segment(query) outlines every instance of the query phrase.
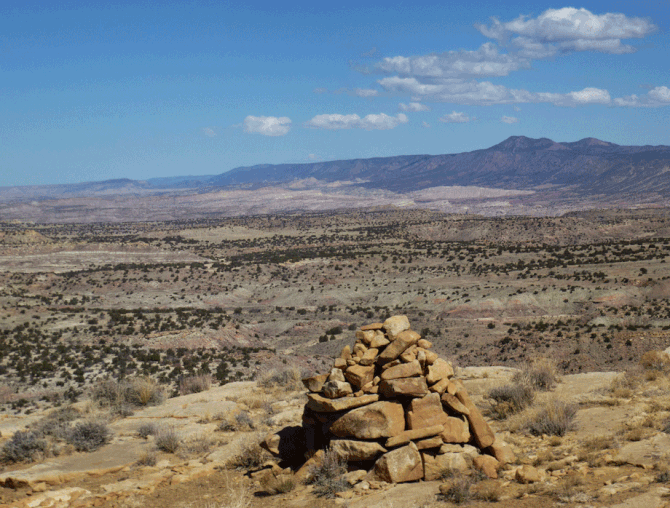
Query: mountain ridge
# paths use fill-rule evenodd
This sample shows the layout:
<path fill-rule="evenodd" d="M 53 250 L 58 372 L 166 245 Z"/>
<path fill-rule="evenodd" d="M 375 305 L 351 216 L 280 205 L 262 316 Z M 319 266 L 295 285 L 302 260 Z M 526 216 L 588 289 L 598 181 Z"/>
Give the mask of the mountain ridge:
<path fill-rule="evenodd" d="M 511 136 L 498 144 L 474 151 L 439 155 L 422 154 L 350 159 L 293 164 L 262 164 L 238 168 L 216 175 L 158 177 L 145 180 L 119 179 L 91 182 L 37 186 L 0 187 L 0 202 L 116 195 L 143 195 L 197 193 L 210 192 L 217 189 L 252 189 L 272 185 L 288 184 L 296 180 L 312 179 L 323 183 L 344 182 L 370 189 L 380 189 L 403 193 L 441 186 L 475 186 L 519 190 L 531 190 L 549 186 L 568 187 L 582 195 L 656 192 L 670 196 L 670 145 L 624 146 L 590 137 L 573 142 L 556 142 L 548 138 L 531 138 L 524 136 Z"/>

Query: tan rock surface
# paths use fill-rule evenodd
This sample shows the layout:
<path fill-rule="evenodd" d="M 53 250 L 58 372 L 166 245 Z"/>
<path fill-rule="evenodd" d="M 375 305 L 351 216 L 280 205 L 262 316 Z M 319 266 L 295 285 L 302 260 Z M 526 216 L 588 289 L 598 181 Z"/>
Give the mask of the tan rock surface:
<path fill-rule="evenodd" d="M 359 397 L 348 397 L 336 399 L 329 399 L 316 394 L 309 393 L 308 396 L 307 408 L 317 412 L 326 412 L 326 413 L 343 411 L 367 405 L 375 402 L 379 400 L 379 395 L 374 394 L 370 395 L 366 395 Z"/>
<path fill-rule="evenodd" d="M 407 316 L 403 315 L 397 315 L 388 318 L 383 323 L 382 327 L 386 332 L 391 340 L 394 340 L 398 334 L 410 328 L 410 324 Z"/>
<path fill-rule="evenodd" d="M 335 421 L 330 428 L 330 432 L 339 437 L 353 437 L 359 439 L 376 439 L 398 435 L 405 430 L 404 411 L 401 404 L 384 401 L 380 401 L 348 412 Z"/>
<path fill-rule="evenodd" d="M 348 462 L 374 460 L 380 455 L 388 451 L 378 443 L 373 441 L 362 441 L 339 439 L 331 440 L 330 446 L 332 451 L 342 459 Z"/>
<path fill-rule="evenodd" d="M 397 483 L 408 482 L 418 480 L 423 477 L 423 465 L 421 456 L 414 443 L 408 445 L 386 453 L 379 458 L 375 464 L 374 469 L 374 475 L 379 479 L 391 483 Z"/>
<path fill-rule="evenodd" d="M 410 442 L 411 441 L 439 435 L 445 428 L 441 425 L 435 425 L 435 426 L 411 430 L 406 430 L 391 437 L 386 441 L 385 446 L 388 448 L 393 448 Z"/>
<path fill-rule="evenodd" d="M 353 386 L 359 389 L 363 386 L 372 381 L 374 377 L 375 370 L 373 365 L 368 366 L 360 365 L 352 365 L 347 368 L 344 373 L 346 380 Z"/>
<path fill-rule="evenodd" d="M 422 452 L 422 456 L 424 467 L 424 480 L 429 481 L 440 479 L 445 471 L 467 471 L 468 465 L 464 457 L 461 453 L 449 453 L 441 454 Z"/>
<path fill-rule="evenodd" d="M 417 377 L 422 375 L 422 369 L 419 362 L 415 360 L 415 361 L 408 363 L 403 363 L 387 369 L 381 373 L 381 380 L 389 380 L 403 378 Z"/>
<path fill-rule="evenodd" d="M 428 394 L 428 388 L 424 377 L 416 377 L 414 378 L 405 378 L 381 381 L 379 388 L 379 392 L 383 397 L 391 399 L 400 396 L 420 397 Z"/>
<path fill-rule="evenodd" d="M 435 393 L 431 393 L 420 399 L 414 399 L 410 402 L 409 409 L 406 414 L 407 418 L 407 429 L 417 429 L 439 425 L 443 425 L 448 418 L 448 416 L 444 411 L 441 403 L 439 394 Z"/>

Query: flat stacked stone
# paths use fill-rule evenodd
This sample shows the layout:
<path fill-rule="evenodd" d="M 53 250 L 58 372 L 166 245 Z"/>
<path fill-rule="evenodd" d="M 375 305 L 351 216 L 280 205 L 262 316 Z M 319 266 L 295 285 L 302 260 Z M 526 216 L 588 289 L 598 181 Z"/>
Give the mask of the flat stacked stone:
<path fill-rule="evenodd" d="M 435 479 L 442 468 L 463 469 L 474 466 L 493 477 L 504 462 L 515 460 L 512 451 L 504 443 L 496 442 L 494 432 L 470 399 L 462 383 L 455 378 L 452 365 L 431 351 L 432 344 L 410 329 L 410 323 L 406 316 L 392 316 L 384 322 L 366 325 L 357 330 L 355 344 L 344 348 L 330 373 L 304 379 L 303 383 L 310 392 L 303 416 L 302 425 L 308 456 L 328 447 L 344 459 L 359 466 L 367 463 L 371 479 L 396 483 L 426 479 Z M 266 438 L 267 442 L 277 443 L 276 435 Z"/>

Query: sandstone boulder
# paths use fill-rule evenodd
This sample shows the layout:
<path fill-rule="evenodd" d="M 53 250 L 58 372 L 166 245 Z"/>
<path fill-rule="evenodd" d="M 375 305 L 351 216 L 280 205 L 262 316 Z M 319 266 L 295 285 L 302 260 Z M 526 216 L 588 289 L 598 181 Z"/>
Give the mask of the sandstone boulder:
<path fill-rule="evenodd" d="M 416 377 L 414 378 L 405 378 L 389 380 L 382 380 L 379 386 L 379 393 L 384 397 L 390 399 L 406 396 L 413 397 L 421 397 L 429 393 L 425 378 L 421 377 Z"/>
<path fill-rule="evenodd" d="M 459 418 L 449 417 L 443 422 L 444 430 L 440 435 L 445 443 L 465 443 L 469 442 L 471 437 L 470 428 L 467 421 Z"/>
<path fill-rule="evenodd" d="M 439 435 L 445 428 L 441 425 L 435 425 L 435 426 L 411 430 L 406 430 L 388 439 L 385 444 L 387 448 L 393 448 L 408 443 L 412 441 L 434 436 Z"/>
<path fill-rule="evenodd" d="M 406 330 L 399 333 L 392 341 L 382 352 L 379 356 L 378 362 L 382 364 L 387 363 L 396 359 L 406 350 L 420 339 L 420 334 L 410 330 Z"/>
<path fill-rule="evenodd" d="M 379 395 L 376 394 L 366 395 L 359 397 L 347 397 L 336 399 L 331 399 L 315 394 L 311 393 L 307 395 L 308 399 L 306 406 L 306 408 L 319 413 L 329 413 L 343 411 L 371 404 L 379 400 Z"/>
<path fill-rule="evenodd" d="M 374 460 L 380 455 L 388 451 L 378 443 L 373 441 L 359 441 L 351 440 L 337 439 L 331 441 L 330 446 L 331 450 L 339 457 L 343 460 L 349 462 Z"/>
<path fill-rule="evenodd" d="M 348 383 L 344 381 L 329 381 L 324 384 L 322 392 L 325 398 L 334 399 L 347 396 L 353 394 L 352 386 Z"/>
<path fill-rule="evenodd" d="M 518 483 L 524 484 L 535 483 L 541 481 L 542 477 L 540 471 L 534 467 L 530 465 L 523 465 L 516 470 L 515 474 L 515 478 Z"/>
<path fill-rule="evenodd" d="M 433 384 L 443 379 L 447 379 L 451 378 L 454 374 L 453 368 L 450 363 L 442 359 L 437 359 L 433 364 L 429 366 L 428 370 L 428 374 L 426 375 L 426 379 L 429 384 Z"/>
<path fill-rule="evenodd" d="M 324 384 L 327 380 L 329 376 L 328 374 L 322 374 L 302 379 L 303 385 L 311 392 L 316 393 L 320 392 Z"/>
<path fill-rule="evenodd" d="M 375 369 L 373 365 L 368 366 L 360 365 L 352 365 L 347 368 L 344 374 L 347 381 L 353 386 L 359 389 L 363 386 L 372 381 L 375 373 Z"/>
<path fill-rule="evenodd" d="M 376 439 L 398 435 L 405 430 L 404 411 L 401 404 L 391 402 L 379 401 L 354 410 L 345 414 L 335 421 L 330 428 L 331 433 L 339 437 L 351 437 L 359 439 Z M 369 396 L 354 398 L 355 400 Z"/>
<path fill-rule="evenodd" d="M 435 393 L 431 393 L 422 398 L 413 399 L 410 403 L 407 413 L 407 429 L 417 429 L 439 425 L 443 425 L 449 417 L 444 411 L 441 403 L 439 394 Z"/>
<path fill-rule="evenodd" d="M 398 334 L 410 328 L 410 324 L 407 316 L 403 315 L 397 315 L 388 318 L 383 323 L 382 327 L 388 335 L 390 340 L 394 340 Z"/>
<path fill-rule="evenodd" d="M 424 468 L 424 479 L 427 481 L 431 481 L 439 479 L 444 473 L 446 471 L 467 471 L 468 465 L 464 457 L 461 453 L 451 453 L 439 454 L 423 452 L 422 456 Z"/>
<path fill-rule="evenodd" d="M 482 472 L 487 476 L 492 479 L 497 479 L 498 477 L 497 472 L 501 465 L 495 458 L 488 455 L 480 455 L 474 458 L 473 463 L 476 468 Z"/>
<path fill-rule="evenodd" d="M 381 377 L 382 380 L 387 380 L 403 378 L 417 377 L 422 375 L 422 369 L 418 361 L 414 361 L 409 363 L 401 363 L 382 372 Z"/>
<path fill-rule="evenodd" d="M 380 480 L 392 483 L 399 483 L 420 480 L 423 476 L 423 464 L 421 456 L 414 442 L 408 445 L 386 453 L 379 458 L 375 464 L 374 469 L 374 476 Z"/>
<path fill-rule="evenodd" d="M 483 417 L 478 409 L 471 400 L 465 390 L 460 390 L 455 394 L 458 399 L 469 411 L 467 418 L 470 425 L 470 430 L 474 437 L 476 442 L 481 449 L 491 446 L 495 440 L 495 435 L 490 427 Z"/>

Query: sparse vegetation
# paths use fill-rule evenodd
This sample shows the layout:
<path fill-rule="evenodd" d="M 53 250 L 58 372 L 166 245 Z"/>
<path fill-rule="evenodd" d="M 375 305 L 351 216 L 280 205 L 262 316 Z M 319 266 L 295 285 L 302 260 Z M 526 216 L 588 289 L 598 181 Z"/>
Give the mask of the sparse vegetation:
<path fill-rule="evenodd" d="M 78 451 L 90 452 L 98 449 L 110 441 L 112 434 L 106 423 L 98 421 L 86 421 L 75 424 L 67 433 L 66 441 L 73 446 Z"/>
<path fill-rule="evenodd" d="M 490 411 L 491 415 L 497 419 L 504 419 L 511 415 L 522 411 L 531 405 L 534 399 L 534 390 L 528 385 L 514 383 L 500 386 L 492 389 L 488 392 L 488 398 L 493 401 Z"/>
<path fill-rule="evenodd" d="M 45 454 L 48 449 L 48 444 L 46 440 L 35 433 L 30 431 L 17 431 L 8 442 L 3 445 L 0 454 L 4 463 L 15 463 L 35 460 L 36 456 Z"/>
<path fill-rule="evenodd" d="M 574 420 L 576 415 L 577 409 L 576 405 L 559 400 L 553 399 L 541 405 L 532 412 L 528 417 L 525 423 L 524 427 L 530 434 L 538 436 L 544 435 L 559 436 L 563 436 L 574 427 Z"/>
<path fill-rule="evenodd" d="M 187 395 L 193 393 L 199 393 L 208 390 L 211 386 L 212 379 L 210 374 L 200 374 L 195 376 L 190 376 L 183 378 L 180 382 L 179 389 L 180 395 Z"/>
<path fill-rule="evenodd" d="M 256 468 L 261 465 L 264 461 L 268 459 L 269 454 L 259 446 L 257 440 L 253 439 L 249 439 L 242 444 L 237 454 L 229 462 L 229 467 L 242 470 L 250 470 Z"/>
<path fill-rule="evenodd" d="M 158 450 L 168 453 L 176 453 L 182 444 L 182 438 L 175 428 L 169 425 L 165 425 L 160 427 L 155 435 L 155 445 Z"/>
<path fill-rule="evenodd" d="M 314 486 L 314 492 L 318 497 L 334 498 L 336 493 L 344 491 L 350 488 L 350 485 L 343 479 L 343 475 L 347 472 L 347 464 L 335 453 L 327 449 L 322 458 L 317 465 L 313 466 L 309 473 L 310 481 Z"/>
<path fill-rule="evenodd" d="M 273 388 L 279 388 L 287 390 L 302 390 L 303 388 L 301 380 L 302 378 L 300 371 L 292 367 L 291 369 L 275 370 L 261 376 L 257 381 L 259 386 L 266 389 Z"/>

